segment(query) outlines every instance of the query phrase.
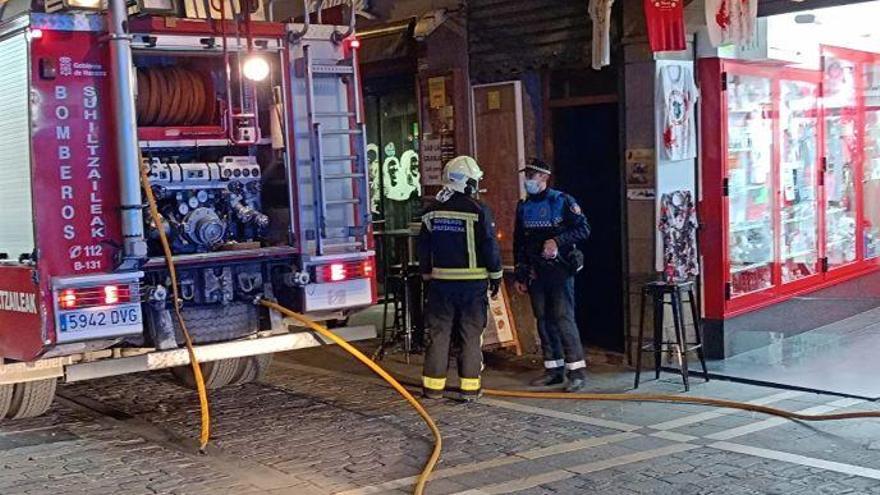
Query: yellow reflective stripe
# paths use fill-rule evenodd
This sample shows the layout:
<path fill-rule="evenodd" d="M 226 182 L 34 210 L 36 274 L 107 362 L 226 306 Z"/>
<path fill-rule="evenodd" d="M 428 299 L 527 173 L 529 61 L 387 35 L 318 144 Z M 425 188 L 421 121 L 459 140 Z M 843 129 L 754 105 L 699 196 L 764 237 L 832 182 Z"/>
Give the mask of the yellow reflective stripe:
<path fill-rule="evenodd" d="M 447 268 L 437 267 L 433 269 L 435 272 L 448 273 L 454 274 L 457 273 L 461 274 L 468 273 L 481 273 L 488 276 L 488 271 L 484 268 Z"/>
<path fill-rule="evenodd" d="M 467 245 L 469 261 L 469 268 L 477 268 L 477 261 L 475 240 L 474 225 L 473 221 L 468 220 L 466 223 Z"/>
<path fill-rule="evenodd" d="M 491 272 L 489 273 L 489 277 L 493 280 L 497 280 L 503 278 L 503 271 L 500 271 L 496 272 Z"/>
<path fill-rule="evenodd" d="M 434 275 L 431 280 L 461 281 L 479 281 L 486 280 L 486 275 L 470 275 L 465 274 L 461 275 Z"/>
<path fill-rule="evenodd" d="M 445 389 L 446 378 L 434 378 L 426 376 L 422 377 L 423 382 L 423 386 L 428 389 L 441 391 Z"/>
<path fill-rule="evenodd" d="M 437 210 L 425 215 L 432 219 L 437 218 L 445 218 L 476 222 L 479 218 L 478 214 L 473 213 L 450 211 L 441 210 Z"/>
<path fill-rule="evenodd" d="M 460 390 L 467 392 L 478 391 L 481 387 L 481 378 L 461 378 Z"/>
<path fill-rule="evenodd" d="M 488 276 L 488 271 L 484 268 L 466 268 L 462 269 L 440 268 L 434 268 L 431 275 L 433 279 L 444 280 L 485 280 Z"/>

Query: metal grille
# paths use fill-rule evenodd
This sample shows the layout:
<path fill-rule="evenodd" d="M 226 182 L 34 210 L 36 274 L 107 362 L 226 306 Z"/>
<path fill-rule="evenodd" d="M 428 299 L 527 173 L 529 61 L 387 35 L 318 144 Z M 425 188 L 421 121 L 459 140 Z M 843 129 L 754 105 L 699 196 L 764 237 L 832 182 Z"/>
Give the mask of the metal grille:
<path fill-rule="evenodd" d="M 0 252 L 5 253 L 11 258 L 16 258 L 22 254 L 31 254 L 34 249 L 34 228 L 31 183 L 31 158 L 29 110 L 28 45 L 25 35 L 22 34 L 0 41 L 0 58 L 3 62 L 3 69 L 0 73 L 0 227 Z"/>

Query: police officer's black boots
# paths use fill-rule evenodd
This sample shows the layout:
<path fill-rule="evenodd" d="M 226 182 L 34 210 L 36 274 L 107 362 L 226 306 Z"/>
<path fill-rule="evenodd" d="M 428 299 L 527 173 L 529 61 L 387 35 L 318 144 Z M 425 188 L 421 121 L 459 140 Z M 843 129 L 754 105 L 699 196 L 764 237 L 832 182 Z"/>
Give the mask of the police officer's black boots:
<path fill-rule="evenodd" d="M 586 375 L 583 370 L 575 370 L 570 372 L 569 371 L 568 382 L 565 388 L 565 391 L 571 393 L 579 392 L 583 391 L 586 387 Z"/>
<path fill-rule="evenodd" d="M 530 386 L 539 387 L 543 387 L 563 384 L 565 377 L 564 367 L 555 368 L 545 369 L 544 375 L 530 382 Z"/>

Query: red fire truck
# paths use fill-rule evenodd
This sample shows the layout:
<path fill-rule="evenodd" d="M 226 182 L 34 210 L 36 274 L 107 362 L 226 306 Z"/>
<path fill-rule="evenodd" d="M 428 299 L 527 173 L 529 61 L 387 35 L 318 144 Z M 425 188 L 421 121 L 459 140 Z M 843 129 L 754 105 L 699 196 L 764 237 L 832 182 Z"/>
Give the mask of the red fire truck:
<path fill-rule="evenodd" d="M 10 0 L 0 17 L 0 290 L 0 417 L 18 418 L 39 415 L 50 406 L 58 379 L 71 382 L 134 372 L 169 368 L 185 384 L 193 381 L 180 327 L 173 317 L 169 269 L 158 239 L 160 224 L 171 244 L 183 311 L 208 388 L 258 379 L 274 352 L 319 345 L 318 339 L 254 304 L 261 296 L 322 319 L 339 319 L 376 301 L 365 154 L 365 138 L 353 17 L 350 25 L 286 24 L 258 20 L 266 9 L 255 1 L 138 2 L 135 7 L 123 0 L 45 0 L 37 10 L 30 0 Z M 144 167 L 162 219 L 157 223 L 148 213 L 138 167 Z M 373 327 L 339 328 L 339 334 L 350 341 L 374 337 Z"/>

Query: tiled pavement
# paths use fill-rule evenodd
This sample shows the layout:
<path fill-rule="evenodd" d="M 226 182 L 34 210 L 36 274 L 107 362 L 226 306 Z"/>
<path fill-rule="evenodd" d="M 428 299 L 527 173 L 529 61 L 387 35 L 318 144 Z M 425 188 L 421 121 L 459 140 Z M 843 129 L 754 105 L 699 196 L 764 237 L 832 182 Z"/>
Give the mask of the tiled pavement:
<path fill-rule="evenodd" d="M 432 446 L 429 431 L 403 401 L 333 347 L 279 356 L 265 381 L 211 392 L 214 439 L 207 455 L 196 454 L 194 439 L 198 431 L 198 409 L 195 393 L 177 386 L 163 373 L 145 374 L 60 386 L 61 397 L 47 417 L 0 424 L 0 494 L 292 494 L 407 494 Z M 484 399 L 481 403 L 465 406 L 442 401 L 428 404 L 444 435 L 443 459 L 427 491 L 431 494 L 707 494 L 880 494 L 880 420 L 800 424 L 749 413 L 685 405 Z M 716 381 L 705 384 L 694 378 L 691 394 L 748 401 L 799 411 L 880 410 L 876 403 Z M 631 388 L 631 374 L 619 369 L 592 370 L 591 380 L 594 390 L 617 391 Z M 533 375 L 518 363 L 490 368 L 488 380 L 496 387 L 515 387 Z M 645 382 L 640 391 L 679 393 L 681 384 L 674 376 L 666 375 L 658 382 Z M 416 368 L 403 366 L 395 357 L 387 365 L 398 373 L 412 375 Z"/>

